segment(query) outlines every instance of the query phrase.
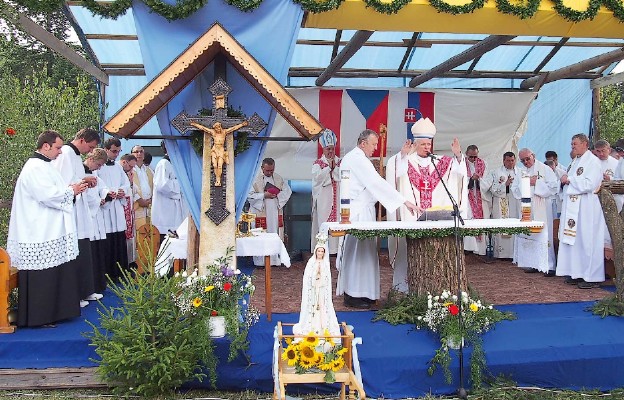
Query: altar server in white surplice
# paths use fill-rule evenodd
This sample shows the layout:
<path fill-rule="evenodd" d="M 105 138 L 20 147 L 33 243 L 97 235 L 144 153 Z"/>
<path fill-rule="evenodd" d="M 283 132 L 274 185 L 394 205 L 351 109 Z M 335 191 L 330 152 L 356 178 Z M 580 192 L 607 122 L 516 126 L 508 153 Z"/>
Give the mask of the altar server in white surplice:
<path fill-rule="evenodd" d="M 511 189 L 513 182 L 521 176 L 520 170 L 516 165 L 516 158 L 514 152 L 507 152 L 503 154 L 503 165 L 491 172 L 492 185 L 490 191 L 492 195 L 492 218 L 498 219 L 503 218 L 519 218 L 520 214 L 520 201 L 513 196 Z M 493 257 L 498 258 L 512 258 L 515 238 L 513 235 L 497 234 L 493 236 Z"/>
<path fill-rule="evenodd" d="M 329 257 L 329 253 L 327 247 L 327 236 L 318 233 L 316 243 L 313 249 L 311 258 L 307 262 L 304 272 L 302 289 L 301 310 L 298 323 L 293 326 L 293 334 L 298 335 L 306 335 L 312 332 L 319 336 L 324 335 L 326 330 L 332 336 L 340 336 L 340 330 L 333 304 L 332 295 L 332 282 Z"/>
<path fill-rule="evenodd" d="M 544 222 L 544 226 L 541 232 L 528 235 L 516 235 L 514 250 L 514 263 L 529 273 L 541 271 L 546 276 L 550 277 L 555 275 L 556 263 L 552 230 L 553 224 L 553 211 L 551 197 L 557 194 L 559 187 L 559 183 L 552 169 L 536 159 L 534 154 L 530 149 L 524 148 L 519 151 L 519 158 L 523 165 L 520 169 L 520 175 L 513 181 L 511 189 L 514 197 L 519 200 L 522 198 L 522 176 L 530 176 L 531 214 L 531 219 Z"/>
<path fill-rule="evenodd" d="M 72 262 L 79 254 L 74 213 L 74 197 L 88 189 L 88 183 L 83 181 L 67 184 L 57 169 L 49 163 L 60 154 L 63 143 L 62 137 L 56 131 L 44 131 L 38 138 L 36 152 L 26 162 L 16 182 L 10 217 L 7 244 L 7 251 L 13 264 L 18 270 L 18 326 L 38 326 L 50 324 L 62 320 L 80 316 L 80 297 L 77 265 Z"/>
<path fill-rule="evenodd" d="M 602 182 L 602 174 L 599 160 L 589 149 L 589 140 L 585 134 L 577 134 L 572 137 L 571 147 L 573 159 L 568 170 L 568 174 L 562 177 L 560 182 L 564 184 L 564 197 L 559 234 L 560 242 L 559 246 L 557 276 L 568 276 L 566 283 L 577 284 L 579 288 L 588 289 L 599 286 L 599 282 L 604 281 L 604 250 L 606 238 L 604 229 L 597 229 L 605 224 L 602 208 L 596 193 Z"/>
<path fill-rule="evenodd" d="M 376 132 L 366 129 L 358 137 L 357 146 L 343 157 L 340 168 L 341 176 L 348 171 L 350 177 L 348 192 L 341 188 L 343 199 L 346 195 L 350 200 L 350 221 L 376 221 L 375 204 L 378 200 L 386 209 L 388 214 L 395 212 L 403 203 L 407 209 L 415 211 L 417 207 L 406 199 L 378 174 L 369 158 L 377 148 L 378 142 L 378 136 Z M 377 250 L 377 238 L 359 240 L 351 235 L 346 235 L 340 246 L 337 257 L 336 265 L 339 271 L 337 286 L 337 295 L 344 295 L 345 306 L 357 308 L 369 308 L 380 296 L 379 260 Z"/>
<path fill-rule="evenodd" d="M 87 306 L 89 300 L 94 301 L 102 297 L 102 293 L 96 293 L 94 285 L 94 270 L 90 239 L 94 230 L 87 193 L 77 195 L 74 204 L 74 209 L 79 248 L 79 256 L 73 261 L 77 266 L 80 285 L 81 300 L 81 306 Z M 63 146 L 61 154 L 51 163 L 60 173 L 67 185 L 84 181 L 88 183 L 91 188 L 97 185 L 97 177 L 86 174 L 81 155 L 86 154 L 95 149 L 100 141 L 99 133 L 95 129 L 86 128 L 78 131 L 73 140 Z"/>
<path fill-rule="evenodd" d="M 154 191 L 152 201 L 152 222 L 161 234 L 161 238 L 168 233 L 169 230 L 176 231 L 188 214 L 187 208 L 183 198 L 181 189 L 171 162 L 167 154 L 164 142 L 160 144 L 166 155 L 157 163 L 154 175 Z"/>
<path fill-rule="evenodd" d="M 108 161 L 96 173 L 105 183 L 109 191 L 102 206 L 104 219 L 107 235 L 106 243 L 107 251 L 107 273 L 113 280 L 117 280 L 121 275 L 120 268 L 124 269 L 128 269 L 128 253 L 126 233 L 127 225 L 124 207 L 127 202 L 126 195 L 132 193 L 130 182 L 121 165 L 115 162 L 121 149 L 121 143 L 119 139 L 115 138 L 109 138 L 104 143 L 104 148 L 108 156 Z"/>
<path fill-rule="evenodd" d="M 464 183 L 466 176 L 466 165 L 463 161 L 463 157 L 459 142 L 456 138 L 451 145 L 455 157 L 443 156 L 435 156 L 435 162 L 430 157 L 433 139 L 436 133 L 436 126 L 427 118 L 423 118 L 414 123 L 411 129 L 414 139 L 412 146 L 407 148 L 403 148 L 401 152 L 389 159 L 386 168 L 386 180 L 406 198 L 421 209 L 413 215 L 406 207 L 402 207 L 394 213 L 387 212 L 387 220 L 416 221 L 423 210 L 432 207 L 445 207 L 452 208 L 452 204 L 441 182 L 434 165 L 438 168 L 441 175 L 459 206 L 462 217 L 466 216 L 467 198 L 467 192 Z M 406 243 L 404 238 L 388 238 L 390 260 L 393 267 L 393 286 L 403 292 L 408 292 L 407 277 L 407 264 Z"/>
<path fill-rule="evenodd" d="M 316 236 L 322 223 L 327 222 L 338 222 L 339 204 L 340 199 L 339 192 L 339 174 L 340 158 L 335 155 L 335 147 L 337 142 L 336 135 L 330 130 L 325 130 L 319 139 L 323 152 L 322 156 L 313 163 L 312 170 L 312 217 L 311 240 L 311 249 L 314 249 L 316 242 Z M 338 237 L 330 237 L 328 247 L 330 254 L 336 254 L 338 247 Z"/>
<path fill-rule="evenodd" d="M 284 240 L 283 223 L 283 209 L 290 197 L 292 193 L 291 189 L 286 181 L 278 174 L 274 173 L 275 167 L 275 161 L 271 158 L 266 158 L 262 161 L 261 172 L 255 179 L 248 197 L 250 208 L 249 212 L 256 214 L 256 228 L 263 227 L 270 233 L 277 233 L 283 241 Z M 279 256 L 273 255 L 271 258 L 271 265 L 279 266 L 281 263 Z M 254 257 L 254 265 L 259 266 L 264 266 L 264 257 Z"/>

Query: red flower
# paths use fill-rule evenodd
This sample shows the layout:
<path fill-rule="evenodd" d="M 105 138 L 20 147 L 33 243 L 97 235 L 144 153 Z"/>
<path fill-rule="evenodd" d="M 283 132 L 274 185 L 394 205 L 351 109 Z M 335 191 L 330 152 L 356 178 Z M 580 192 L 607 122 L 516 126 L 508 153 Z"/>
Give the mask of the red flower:
<path fill-rule="evenodd" d="M 13 128 L 7 128 L 6 130 L 5 128 L 5 133 L 9 136 L 13 136 L 17 133 L 16 132 Z"/>
<path fill-rule="evenodd" d="M 223 287 L 223 288 L 226 292 L 231 290 L 232 286 L 232 284 L 228 282 L 226 282 Z"/>
<path fill-rule="evenodd" d="M 211 312 L 211 316 L 217 316 L 218 314 L 219 313 L 215 310 L 212 310 Z"/>
<path fill-rule="evenodd" d="M 459 314 L 459 308 L 457 305 L 453 304 L 452 304 L 448 306 L 448 311 L 449 309 L 450 314 L 454 316 Z"/>

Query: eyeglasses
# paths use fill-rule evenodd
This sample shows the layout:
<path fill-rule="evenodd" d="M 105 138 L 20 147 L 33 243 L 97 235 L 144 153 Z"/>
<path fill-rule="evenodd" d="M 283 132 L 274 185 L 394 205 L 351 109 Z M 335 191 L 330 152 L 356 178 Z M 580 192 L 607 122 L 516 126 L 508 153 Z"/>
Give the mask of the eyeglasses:
<path fill-rule="evenodd" d="M 135 150 L 133 151 L 131 152 L 133 153 L 144 153 L 144 150 Z"/>
<path fill-rule="evenodd" d="M 472 156 L 467 156 L 467 158 L 471 159 L 475 159 L 479 157 L 475 155 L 470 155 Z"/>
<path fill-rule="evenodd" d="M 523 163 L 525 163 L 531 160 L 531 156 L 523 158 L 522 158 L 519 160 Z"/>

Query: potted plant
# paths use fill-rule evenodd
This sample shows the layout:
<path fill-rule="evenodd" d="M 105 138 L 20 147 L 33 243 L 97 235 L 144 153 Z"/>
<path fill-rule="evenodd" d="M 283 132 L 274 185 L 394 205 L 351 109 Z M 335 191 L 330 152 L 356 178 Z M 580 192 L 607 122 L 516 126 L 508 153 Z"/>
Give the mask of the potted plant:
<path fill-rule="evenodd" d="M 253 293 L 255 288 L 252 283 L 251 278 L 232 265 L 234 247 L 229 247 L 225 255 L 216 259 L 212 264 L 207 267 L 205 275 L 199 275 L 197 269 L 188 276 L 185 272 L 180 275 L 181 279 L 177 288 L 175 296 L 175 302 L 184 314 L 204 320 L 209 327 L 213 337 L 221 337 L 225 333 L 230 341 L 229 361 L 233 360 L 239 352 L 247 349 L 249 344 L 247 338 L 248 330 L 259 318 L 258 312 L 248 305 L 247 298 Z M 224 322 L 224 332 L 221 330 Z"/>

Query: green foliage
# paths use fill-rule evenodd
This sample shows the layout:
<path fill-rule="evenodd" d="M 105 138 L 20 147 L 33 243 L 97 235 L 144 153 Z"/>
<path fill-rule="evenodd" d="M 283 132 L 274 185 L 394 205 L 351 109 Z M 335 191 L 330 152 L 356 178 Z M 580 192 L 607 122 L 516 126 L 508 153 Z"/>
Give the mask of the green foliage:
<path fill-rule="evenodd" d="M 600 106 L 599 127 L 601 139 L 604 139 L 613 145 L 618 139 L 624 137 L 624 86 L 621 84 L 607 86 L 600 89 Z"/>
<path fill-rule="evenodd" d="M 412 239 L 428 238 L 433 237 L 446 237 L 454 235 L 454 228 L 429 229 L 416 230 L 410 229 L 386 229 L 364 230 L 346 230 L 346 233 L 351 235 L 361 240 L 366 239 L 389 236 L 404 237 Z M 530 234 L 529 228 L 460 228 L 460 236 L 477 236 L 485 233 L 514 235 L 515 234 Z"/>
<path fill-rule="evenodd" d="M 142 396 L 170 395 L 174 389 L 193 379 L 204 380 L 207 372 L 213 387 L 216 383 L 216 370 L 217 360 L 206 320 L 189 317 L 176 304 L 173 298 L 183 279 L 182 277 L 160 278 L 155 273 L 146 273 L 135 277 L 125 271 L 119 284 L 111 284 L 110 288 L 120 301 L 119 305 L 106 308 L 102 306 L 98 309 L 100 325 L 90 324 L 94 331 L 87 334 L 99 357 L 98 374 L 103 381 L 111 385 L 117 394 L 134 394 Z"/>
<path fill-rule="evenodd" d="M 429 295 L 425 296 L 419 296 L 415 294 L 403 294 L 391 289 L 386 306 L 375 314 L 374 321 L 384 320 L 394 325 L 401 323 L 415 324 L 416 329 L 427 329 L 435 333 L 439 336 L 441 344 L 429 363 L 428 374 L 433 375 L 439 367 L 443 370 L 447 383 L 452 383 L 452 377 L 450 369 L 451 357 L 449 346 L 449 340 L 458 343 L 463 339 L 466 345 L 472 346 L 472 353 L 470 361 L 471 379 L 474 388 L 480 388 L 483 382 L 483 372 L 487 369 L 485 354 L 483 347 L 482 334 L 493 328 L 495 324 L 503 320 L 511 320 L 516 318 L 512 313 L 500 311 L 479 299 L 476 293 L 469 294 L 462 291 L 462 301 L 458 302 L 458 297 L 447 291 L 438 296 Z M 461 314 L 462 322 L 458 319 Z"/>
<path fill-rule="evenodd" d="M 5 206 L 0 208 L 0 246 L 4 247 L 8 230 L 10 205 L 16 180 L 24 163 L 34 150 L 37 136 L 45 129 L 56 129 L 65 139 L 72 138 L 79 129 L 90 126 L 98 127 L 98 110 L 96 89 L 92 81 L 83 77 L 77 78 L 77 86 L 70 86 L 62 81 L 55 83 L 41 71 L 35 72 L 28 78 L 20 79 L 8 71 L 2 70 L 0 74 L 0 132 L 0 145 L 4 152 L 0 162 L 0 203 Z M 7 134 L 8 128 L 15 131 L 13 137 Z"/>
<path fill-rule="evenodd" d="M 589 307 L 589 310 L 592 311 L 594 315 L 599 315 L 603 318 L 607 316 L 615 316 L 624 317 L 624 302 L 615 295 L 610 295 L 601 300 L 598 301 L 593 305 Z"/>

